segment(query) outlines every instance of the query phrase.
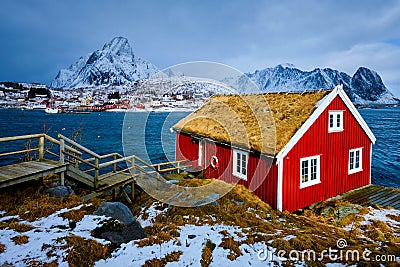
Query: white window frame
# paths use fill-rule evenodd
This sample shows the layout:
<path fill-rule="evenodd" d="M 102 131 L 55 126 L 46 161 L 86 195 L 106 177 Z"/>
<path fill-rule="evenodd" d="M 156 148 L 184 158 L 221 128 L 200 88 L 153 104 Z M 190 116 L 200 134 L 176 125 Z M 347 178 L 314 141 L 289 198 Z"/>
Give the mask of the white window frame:
<path fill-rule="evenodd" d="M 343 131 L 343 111 L 339 110 L 334 110 L 336 111 L 329 111 L 328 120 L 328 132 L 339 132 Z M 331 128 L 331 116 L 333 119 L 333 125 Z M 338 118 L 339 120 L 339 126 L 338 123 Z"/>
<path fill-rule="evenodd" d="M 320 171 L 321 167 L 320 160 L 320 155 L 316 155 L 318 156 L 304 157 L 306 158 L 300 158 L 300 189 L 304 188 L 321 183 L 320 176 Z M 311 166 L 313 160 L 316 160 L 316 168 L 315 172 L 316 178 L 313 180 L 311 180 L 312 173 Z M 308 181 L 303 181 L 303 162 L 307 162 L 307 175 Z"/>
<path fill-rule="evenodd" d="M 363 158 L 362 153 L 363 149 L 362 147 L 360 148 L 351 149 L 349 150 L 348 169 L 348 173 L 351 174 L 363 171 L 362 162 Z M 357 151 L 359 156 L 358 161 L 358 167 L 356 167 Z"/>
<path fill-rule="evenodd" d="M 235 149 L 233 149 L 233 165 L 232 163 L 233 169 L 233 175 L 236 177 L 244 180 L 247 181 L 248 168 L 248 164 L 249 154 L 248 152 Z M 242 159 L 244 155 L 246 158 L 245 165 L 246 165 L 244 169 L 245 175 L 243 172 Z M 241 158 L 240 161 L 240 172 L 237 171 L 238 165 L 238 155 L 239 153 Z"/>

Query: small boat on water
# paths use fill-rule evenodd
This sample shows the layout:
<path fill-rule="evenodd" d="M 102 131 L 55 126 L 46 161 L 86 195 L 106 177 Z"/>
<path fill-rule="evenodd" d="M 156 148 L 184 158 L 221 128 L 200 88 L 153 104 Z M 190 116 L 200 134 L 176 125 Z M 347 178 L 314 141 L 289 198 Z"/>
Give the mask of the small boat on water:
<path fill-rule="evenodd" d="M 46 105 L 44 104 L 34 104 L 32 107 L 32 109 L 46 109 Z"/>
<path fill-rule="evenodd" d="M 51 107 L 47 107 L 45 110 L 46 113 L 52 114 L 56 114 L 61 112 L 62 111 L 56 108 Z"/>

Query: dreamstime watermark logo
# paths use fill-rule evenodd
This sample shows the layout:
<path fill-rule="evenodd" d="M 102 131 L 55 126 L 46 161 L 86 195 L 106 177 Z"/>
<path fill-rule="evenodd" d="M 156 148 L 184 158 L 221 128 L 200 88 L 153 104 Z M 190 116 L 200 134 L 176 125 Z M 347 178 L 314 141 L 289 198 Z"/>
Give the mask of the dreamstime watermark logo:
<path fill-rule="evenodd" d="M 345 249 L 348 247 L 346 239 L 338 239 L 336 243 L 336 248 L 329 247 L 328 249 L 323 250 L 319 252 L 309 249 L 303 251 L 293 250 L 288 251 L 282 250 L 275 251 L 275 249 L 266 247 L 262 249 L 257 252 L 257 256 L 258 260 L 263 261 L 271 261 L 275 259 L 282 261 L 303 261 L 307 260 L 314 261 L 320 261 L 325 260 L 334 261 L 338 261 L 355 262 L 364 261 L 371 262 L 369 261 L 378 262 L 396 262 L 396 255 L 372 255 L 373 252 L 366 247 L 361 254 L 359 250 L 351 249 Z"/>
<path fill-rule="evenodd" d="M 274 155 L 276 145 L 276 134 L 273 116 L 266 99 L 256 95 L 260 90 L 246 75 L 229 66 L 212 62 L 191 62 L 173 66 L 161 71 L 149 79 L 142 82 L 136 90 L 136 96 L 144 103 L 165 107 L 158 109 L 154 108 L 154 112 L 126 112 L 123 125 L 122 142 L 125 156 L 137 155 L 143 162 L 134 162 L 143 168 L 132 168 L 138 185 L 154 198 L 162 202 L 172 205 L 186 207 L 201 206 L 215 201 L 229 192 L 240 179 L 232 176 L 233 170 L 232 164 L 226 164 L 234 161 L 234 153 L 221 153 L 223 149 L 217 141 L 223 141 L 224 147 L 238 147 L 245 151 L 250 151 L 256 146 L 257 150 L 267 155 Z M 168 182 L 160 175 L 151 171 L 146 163 L 173 162 L 177 160 L 186 160 L 185 164 L 192 170 L 207 172 L 212 172 L 212 178 L 218 178 L 205 185 L 194 187 L 184 187 Z M 267 175 L 253 179 L 250 175 L 268 172 L 272 164 L 272 160 L 265 159 L 252 166 L 251 172 L 238 168 L 242 176 L 246 174 L 250 190 L 255 191 L 263 182 Z M 157 112 L 164 110 L 168 111 L 174 104 L 185 105 L 194 108 L 201 107 L 213 94 L 221 97 L 212 97 L 200 114 Z M 175 146 L 175 132 L 185 132 L 186 141 L 177 141 Z M 254 97 L 239 95 L 239 92 L 253 95 Z M 231 98 L 222 96 L 226 94 L 236 96 Z M 220 180 L 228 182 L 223 184 Z M 176 127 L 179 120 L 180 126 Z M 127 162 L 129 166 L 133 162 Z"/>

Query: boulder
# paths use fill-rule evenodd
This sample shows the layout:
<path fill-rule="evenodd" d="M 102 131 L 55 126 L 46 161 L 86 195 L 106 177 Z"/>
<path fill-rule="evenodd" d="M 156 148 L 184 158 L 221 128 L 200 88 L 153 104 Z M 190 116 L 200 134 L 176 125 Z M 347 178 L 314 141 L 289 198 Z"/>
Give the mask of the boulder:
<path fill-rule="evenodd" d="M 95 215 L 111 217 L 113 220 L 108 221 L 99 227 L 94 230 L 94 236 L 105 239 L 117 245 L 128 242 L 132 240 L 142 239 L 147 235 L 141 226 L 136 220 L 127 206 L 120 202 L 106 202 L 101 205 L 94 213 Z"/>
<path fill-rule="evenodd" d="M 57 198 L 61 198 L 69 196 L 67 195 L 75 194 L 74 190 L 69 186 L 57 186 L 44 190 L 43 193 L 45 194 L 49 194 L 49 196 Z"/>
<path fill-rule="evenodd" d="M 132 213 L 128 207 L 122 203 L 120 202 L 106 202 L 102 204 L 101 204 L 99 208 L 94 212 L 94 215 L 111 217 L 122 222 L 126 226 L 131 224 L 136 221 Z"/>
<path fill-rule="evenodd" d="M 136 222 L 131 224 L 127 226 L 124 226 L 120 229 L 108 229 L 107 224 L 104 226 L 97 228 L 96 228 L 94 232 L 96 237 L 102 238 L 107 240 L 114 244 L 119 246 L 123 243 L 127 243 L 133 240 L 141 239 L 146 237 L 146 233 L 140 225 L 140 224 Z"/>

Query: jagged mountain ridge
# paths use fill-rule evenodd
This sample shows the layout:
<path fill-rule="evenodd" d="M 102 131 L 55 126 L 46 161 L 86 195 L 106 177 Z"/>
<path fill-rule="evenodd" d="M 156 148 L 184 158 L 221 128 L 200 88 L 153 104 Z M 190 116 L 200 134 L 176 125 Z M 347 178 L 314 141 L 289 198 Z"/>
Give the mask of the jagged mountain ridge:
<path fill-rule="evenodd" d="M 123 37 L 114 37 L 111 42 L 105 44 L 101 50 L 97 50 L 87 55 L 80 58 L 66 69 L 61 69 L 56 77 L 51 83 L 51 87 L 58 88 L 68 88 L 91 87 L 97 86 L 120 85 L 130 83 L 139 80 L 148 78 L 157 72 L 157 68 L 152 64 L 139 57 L 135 56 L 127 39 Z"/>
<path fill-rule="evenodd" d="M 345 73 L 340 71 L 328 68 L 321 69 L 317 68 L 311 71 L 303 71 L 290 64 L 286 64 L 245 74 L 248 77 L 264 92 L 289 91 L 299 91 L 321 89 L 332 89 L 337 85 L 342 84 L 344 89 L 354 103 L 361 104 L 396 104 L 400 102 L 384 85 L 380 76 L 374 71 L 364 67 L 360 67 L 352 77 Z M 140 58 L 135 56 L 127 39 L 123 37 L 115 37 L 111 42 L 104 45 L 103 48 L 80 58 L 66 69 L 61 69 L 56 77 L 50 85 L 54 88 L 77 88 L 103 86 L 114 86 L 119 85 L 132 84 L 136 81 L 146 79 L 157 73 L 157 68 L 150 63 Z M 252 93 L 247 91 L 249 87 L 248 80 L 244 75 L 236 80 L 234 88 L 238 88 L 239 93 Z M 213 92 L 215 88 L 208 89 L 204 88 L 205 91 Z M 226 94 L 233 93 L 227 89 Z M 221 88 L 217 90 L 220 93 Z"/>
<path fill-rule="evenodd" d="M 380 76 L 374 71 L 364 67 L 359 68 L 352 77 L 345 73 L 328 68 L 321 69 L 317 68 L 311 71 L 303 71 L 294 67 L 293 65 L 279 65 L 273 68 L 268 68 L 261 70 L 256 70 L 255 72 L 246 74 L 263 92 L 298 91 L 324 89 L 332 89 L 337 85 L 342 84 L 345 91 L 353 102 L 359 104 L 396 104 L 400 102 L 385 86 Z M 241 88 L 240 83 L 237 87 Z"/>

